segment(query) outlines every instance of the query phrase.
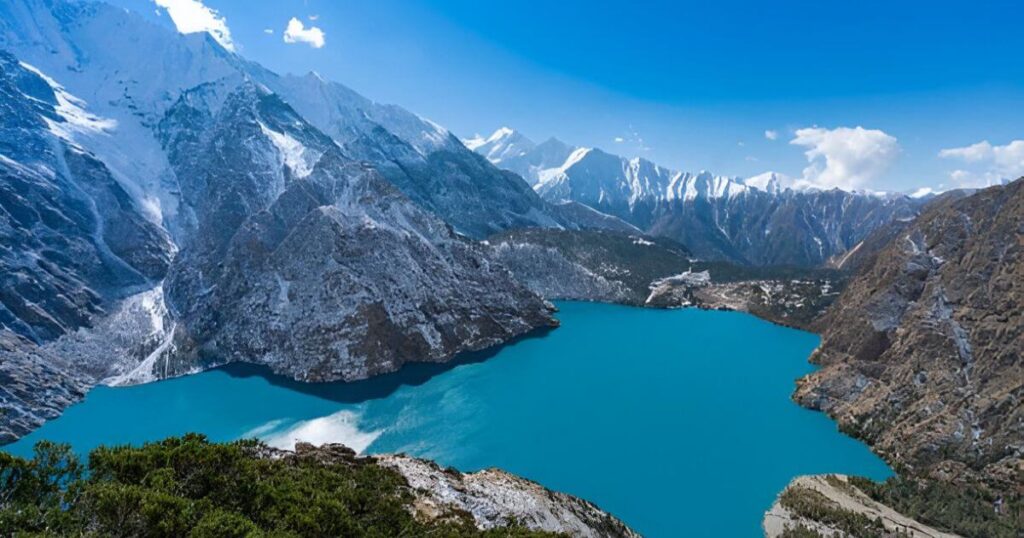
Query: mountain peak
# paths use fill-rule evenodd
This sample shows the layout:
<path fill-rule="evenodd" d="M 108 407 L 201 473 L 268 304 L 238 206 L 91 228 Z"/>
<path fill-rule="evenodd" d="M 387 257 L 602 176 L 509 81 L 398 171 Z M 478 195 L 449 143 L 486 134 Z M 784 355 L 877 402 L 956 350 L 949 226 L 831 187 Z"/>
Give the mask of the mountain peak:
<path fill-rule="evenodd" d="M 463 144 L 469 149 L 482 155 L 495 164 L 509 158 L 521 156 L 535 148 L 536 144 L 522 134 L 507 126 L 502 126 L 496 130 L 487 138 L 477 135 L 472 138 L 463 140 Z"/>
<path fill-rule="evenodd" d="M 766 172 L 750 177 L 742 181 L 744 184 L 755 189 L 774 195 L 781 193 L 786 187 L 783 185 L 790 182 L 788 177 L 773 171 Z"/>

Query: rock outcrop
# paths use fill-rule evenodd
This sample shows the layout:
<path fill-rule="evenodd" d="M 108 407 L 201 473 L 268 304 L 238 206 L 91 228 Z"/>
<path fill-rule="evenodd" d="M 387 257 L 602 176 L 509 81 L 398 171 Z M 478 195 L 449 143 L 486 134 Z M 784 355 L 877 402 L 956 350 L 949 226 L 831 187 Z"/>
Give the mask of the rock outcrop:
<path fill-rule="evenodd" d="M 267 448 L 263 457 L 278 459 L 309 459 L 324 465 L 357 465 L 374 464 L 395 470 L 405 478 L 412 496 L 412 512 L 418 519 L 428 521 L 450 518 L 468 514 L 480 530 L 496 530 L 513 525 L 580 538 L 631 538 L 639 536 L 621 521 L 589 502 L 566 494 L 552 491 L 538 484 L 496 469 L 488 469 L 472 473 L 464 473 L 451 468 L 443 468 L 433 462 L 403 455 L 357 456 L 354 451 L 340 444 L 326 444 L 319 447 L 299 442 L 293 452 Z"/>
<path fill-rule="evenodd" d="M 470 513 L 479 529 L 499 528 L 514 522 L 532 529 L 590 538 L 609 537 L 634 537 L 639 536 L 619 520 L 587 501 L 548 489 L 538 484 L 497 469 L 487 469 L 472 473 L 464 473 L 441 467 L 434 462 L 401 455 L 375 456 L 378 464 L 395 469 L 406 478 L 417 497 L 417 513 L 429 518 L 448 509 L 456 509 Z"/>

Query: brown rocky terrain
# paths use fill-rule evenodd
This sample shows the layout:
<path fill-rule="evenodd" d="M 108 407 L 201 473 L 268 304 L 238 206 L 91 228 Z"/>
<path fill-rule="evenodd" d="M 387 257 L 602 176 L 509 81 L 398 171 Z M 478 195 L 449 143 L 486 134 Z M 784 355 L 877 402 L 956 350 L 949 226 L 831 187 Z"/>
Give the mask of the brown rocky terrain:
<path fill-rule="evenodd" d="M 947 481 L 982 481 L 997 492 L 1020 496 L 1024 449 L 1024 289 L 1024 181 L 1019 180 L 1005 186 L 988 188 L 966 198 L 951 197 L 933 202 L 915 222 L 900 232 L 864 265 L 820 323 L 823 343 L 810 360 L 824 367 L 799 381 L 795 398 L 803 405 L 824 411 L 836 419 L 842 429 L 872 444 L 902 475 L 935 477 Z"/>

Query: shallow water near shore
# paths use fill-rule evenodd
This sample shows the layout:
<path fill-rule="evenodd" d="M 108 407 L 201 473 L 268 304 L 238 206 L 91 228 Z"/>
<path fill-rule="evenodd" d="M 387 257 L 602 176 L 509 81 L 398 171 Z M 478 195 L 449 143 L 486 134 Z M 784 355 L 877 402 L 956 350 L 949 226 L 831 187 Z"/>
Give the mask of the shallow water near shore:
<path fill-rule="evenodd" d="M 560 302 L 561 327 L 538 337 L 526 338 L 489 353 L 469 356 L 452 365 L 412 365 L 397 373 L 357 383 L 303 384 L 267 374 L 263 369 L 242 364 L 148 385 L 122 388 L 99 387 L 61 417 L 4 450 L 25 456 L 40 438 L 71 443 L 81 454 L 100 444 L 140 443 L 196 430 L 219 442 L 252 435 L 286 447 L 298 440 L 342 442 L 369 453 L 400 452 L 430 458 L 465 471 L 495 466 L 597 503 L 646 536 L 759 536 L 762 515 L 789 480 L 799 474 L 837 472 L 883 479 L 892 472 L 862 444 L 841 434 L 825 415 L 800 408 L 789 399 L 796 379 L 812 370 L 806 359 L 819 342 L 816 335 L 773 325 L 743 313 L 692 310 L 656 310 L 592 303 Z"/>

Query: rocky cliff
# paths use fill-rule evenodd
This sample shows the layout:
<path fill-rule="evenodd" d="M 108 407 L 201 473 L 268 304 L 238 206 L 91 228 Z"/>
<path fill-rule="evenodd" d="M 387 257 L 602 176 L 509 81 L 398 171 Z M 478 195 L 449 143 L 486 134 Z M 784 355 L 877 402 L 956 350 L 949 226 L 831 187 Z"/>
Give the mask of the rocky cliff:
<path fill-rule="evenodd" d="M 804 405 L 825 411 L 838 420 L 841 428 L 871 443 L 873 448 L 905 474 L 950 480 L 979 479 L 1006 493 L 1018 486 L 1024 452 L 1024 275 L 1024 180 L 989 188 L 968 197 L 940 200 L 899 233 L 862 268 L 823 320 L 822 344 L 811 359 L 823 367 L 800 381 L 795 398 Z"/>

